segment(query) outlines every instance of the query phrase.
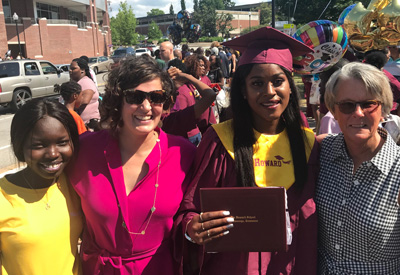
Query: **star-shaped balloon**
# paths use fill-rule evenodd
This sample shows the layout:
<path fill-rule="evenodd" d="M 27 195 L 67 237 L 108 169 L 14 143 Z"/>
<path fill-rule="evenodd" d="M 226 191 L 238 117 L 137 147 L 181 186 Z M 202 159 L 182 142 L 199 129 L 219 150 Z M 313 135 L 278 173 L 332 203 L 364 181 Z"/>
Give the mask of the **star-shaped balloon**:
<path fill-rule="evenodd" d="M 396 45 L 400 40 L 400 0 L 371 0 L 371 1 L 366 9 L 360 2 L 355 5 L 345 17 L 343 26 L 348 36 L 351 46 L 355 49 L 361 52 L 365 52 L 374 49 L 382 49 L 390 45 Z"/>

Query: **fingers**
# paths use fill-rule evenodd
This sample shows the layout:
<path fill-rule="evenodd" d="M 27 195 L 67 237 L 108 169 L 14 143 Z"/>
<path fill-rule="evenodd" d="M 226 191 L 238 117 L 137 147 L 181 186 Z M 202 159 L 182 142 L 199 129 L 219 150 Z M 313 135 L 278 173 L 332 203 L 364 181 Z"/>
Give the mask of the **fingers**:
<path fill-rule="evenodd" d="M 230 211 L 214 211 L 212 212 L 203 212 L 193 218 L 188 225 L 187 232 L 191 239 L 197 244 L 201 245 L 213 239 L 221 237 L 229 233 L 229 229 L 233 227 L 234 218 L 230 216 Z"/>

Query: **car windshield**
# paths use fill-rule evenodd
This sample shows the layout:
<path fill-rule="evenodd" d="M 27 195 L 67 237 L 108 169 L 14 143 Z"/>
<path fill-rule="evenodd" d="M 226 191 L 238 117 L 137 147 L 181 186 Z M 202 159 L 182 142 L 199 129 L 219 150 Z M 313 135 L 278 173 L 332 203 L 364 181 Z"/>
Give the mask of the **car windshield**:
<path fill-rule="evenodd" d="M 136 52 L 140 53 L 141 52 L 146 52 L 146 49 L 137 49 Z"/>
<path fill-rule="evenodd" d="M 115 50 L 112 55 L 115 56 L 125 55 L 127 51 L 126 49 L 121 49 L 119 50 Z"/>
<path fill-rule="evenodd" d="M 97 58 L 89 58 L 89 63 L 96 63 L 97 62 Z"/>
<path fill-rule="evenodd" d="M 19 67 L 19 63 L 0 63 L 0 78 L 6 77 L 17 76 L 19 75 L 19 71 L 20 71 Z"/>

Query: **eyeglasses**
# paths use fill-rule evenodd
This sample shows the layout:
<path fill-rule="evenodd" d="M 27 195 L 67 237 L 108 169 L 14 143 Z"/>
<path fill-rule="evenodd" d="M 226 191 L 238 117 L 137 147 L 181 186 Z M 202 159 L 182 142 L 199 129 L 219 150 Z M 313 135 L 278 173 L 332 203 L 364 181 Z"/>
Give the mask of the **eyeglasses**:
<path fill-rule="evenodd" d="M 347 101 L 335 102 L 336 105 L 338 105 L 340 112 L 341 112 L 345 114 L 352 114 L 356 109 L 358 104 L 363 111 L 363 112 L 367 112 L 369 113 L 375 111 L 381 103 L 380 101 L 376 100 L 366 100 L 368 101 L 357 102 Z"/>
<path fill-rule="evenodd" d="M 156 90 L 148 92 L 146 92 L 139 90 L 135 90 L 131 89 L 133 90 L 124 90 L 123 93 L 125 97 L 126 102 L 129 104 L 142 104 L 145 99 L 149 100 L 150 103 L 161 104 L 161 103 L 165 103 L 167 99 L 167 96 L 165 90 Z"/>

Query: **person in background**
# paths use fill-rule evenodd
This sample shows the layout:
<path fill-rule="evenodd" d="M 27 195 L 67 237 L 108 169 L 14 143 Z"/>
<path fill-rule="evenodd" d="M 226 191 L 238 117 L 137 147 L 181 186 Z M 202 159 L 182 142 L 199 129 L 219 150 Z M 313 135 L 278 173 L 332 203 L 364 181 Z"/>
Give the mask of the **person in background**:
<path fill-rule="evenodd" d="M 182 47 L 182 59 L 186 59 L 185 58 L 190 55 L 188 44 L 183 44 Z"/>
<path fill-rule="evenodd" d="M 129 58 L 109 73 L 102 105 L 102 124 L 108 124 L 108 129 L 96 132 L 91 132 L 80 136 L 81 149 L 76 159 L 68 171 L 71 183 L 81 198 L 82 206 L 86 219 L 81 248 L 83 274 L 152 275 L 156 274 L 177 275 L 178 265 L 173 258 L 173 250 L 172 229 L 174 225 L 174 216 L 178 209 L 187 186 L 184 180 L 190 169 L 194 157 L 195 147 L 183 138 L 167 134 L 158 127 L 163 110 L 168 108 L 174 92 L 172 84 L 168 74 L 160 69 L 154 59 L 147 55 Z"/>
<path fill-rule="evenodd" d="M 99 106 L 99 93 L 91 77 L 89 70 L 88 64 L 85 60 L 80 58 L 77 58 L 72 60 L 70 67 L 70 78 L 82 86 L 81 99 L 80 106 L 76 109 L 78 114 L 79 114 L 87 127 L 92 130 L 99 130 L 99 121 L 100 117 Z"/>
<path fill-rule="evenodd" d="M 218 55 L 212 54 L 209 59 L 210 65 L 210 69 L 207 75 L 208 78 L 210 79 L 211 83 L 215 83 L 219 85 L 221 88 L 223 87 L 225 82 L 224 79 L 223 73 L 221 67 L 221 61 Z"/>
<path fill-rule="evenodd" d="M 182 60 L 182 53 L 180 49 L 175 49 L 173 52 L 175 60 L 176 59 Z"/>
<path fill-rule="evenodd" d="M 81 87 L 77 82 L 73 81 L 69 81 L 62 84 L 60 90 L 60 94 L 62 97 L 64 101 L 64 105 L 66 106 L 70 113 L 73 117 L 77 126 L 78 132 L 78 134 L 81 134 L 87 131 L 86 127 L 82 119 L 74 110 L 76 107 L 80 105 L 80 98 L 79 96 L 81 92 Z"/>
<path fill-rule="evenodd" d="M 80 206 L 80 201 L 63 171 L 79 148 L 78 131 L 74 120 L 64 105 L 56 101 L 44 99 L 33 99 L 22 106 L 17 112 L 13 118 L 10 131 L 12 148 L 18 161 L 26 163 L 26 167 L 15 173 L 5 175 L 0 181 L 0 274 L 7 275 L 25 274 L 34 275 L 78 275 L 82 274 L 78 250 L 78 240 L 82 232 L 84 218 Z"/>
<path fill-rule="evenodd" d="M 375 274 L 383 274 L 392 275 L 399 274 L 400 266 L 400 211 L 399 207 L 400 197 L 400 149 L 384 129 L 379 127 L 380 120 L 391 111 L 393 97 L 387 77 L 382 71 L 371 65 L 358 62 L 353 62 L 345 65 L 331 76 L 326 86 L 325 97 L 325 104 L 339 123 L 342 133 L 328 136 L 322 140 L 320 158 L 320 168 L 315 199 L 318 216 L 318 274 Z"/>
<path fill-rule="evenodd" d="M 390 73 L 397 79 L 400 81 L 400 55 L 399 50 L 400 44 L 396 45 L 392 45 L 388 47 L 388 48 L 390 55 L 388 62 L 385 64 L 384 69 Z"/>
<path fill-rule="evenodd" d="M 167 67 L 168 67 L 168 62 L 173 59 L 174 59 L 173 46 L 173 44 L 172 43 L 168 41 L 165 41 L 160 44 L 160 53 L 161 59 L 165 62 Z"/>
<path fill-rule="evenodd" d="M 161 59 L 160 52 L 160 50 L 158 49 L 154 52 L 155 58 L 155 59 L 160 68 L 160 69 L 164 70 L 166 66 L 165 61 Z"/>
<path fill-rule="evenodd" d="M 199 47 L 195 50 L 195 54 L 200 55 L 204 55 L 204 49 L 202 47 Z"/>
<path fill-rule="evenodd" d="M 94 83 L 95 83 L 95 84 L 98 89 L 98 85 L 96 75 L 94 71 L 89 67 L 90 74 Z M 87 56 L 83 55 L 84 56 L 79 57 L 84 60 L 89 64 L 89 58 Z"/>
<path fill-rule="evenodd" d="M 205 57 L 209 60 L 211 54 L 211 50 L 210 49 L 206 49 L 205 52 Z"/>
<path fill-rule="evenodd" d="M 196 153 L 193 179 L 183 201 L 177 218 L 180 223 L 176 233 L 176 243 L 181 244 L 182 254 L 177 254 L 178 259 L 183 260 L 185 274 L 228 274 L 232 275 L 255 274 L 296 274 L 315 275 L 317 264 L 317 220 L 314 200 L 315 184 L 318 174 L 318 144 L 311 129 L 304 128 L 301 117 L 296 86 L 292 77 L 293 57 L 303 55 L 313 51 L 308 46 L 277 30 L 269 27 L 265 27 L 224 43 L 226 46 L 243 52 L 239 65 L 233 77 L 231 93 L 231 105 L 234 119 L 213 126 L 205 133 Z M 293 239 L 286 252 L 235 252 L 203 253 L 204 244 L 225 236 L 234 225 L 234 219 L 226 209 L 200 213 L 199 188 L 240 187 L 251 187 L 282 186 L 287 190 L 287 199 L 291 230 Z M 259 166 L 254 164 L 256 159 L 279 159 L 286 161 L 281 167 Z"/>

